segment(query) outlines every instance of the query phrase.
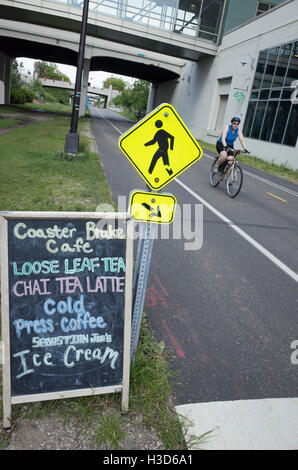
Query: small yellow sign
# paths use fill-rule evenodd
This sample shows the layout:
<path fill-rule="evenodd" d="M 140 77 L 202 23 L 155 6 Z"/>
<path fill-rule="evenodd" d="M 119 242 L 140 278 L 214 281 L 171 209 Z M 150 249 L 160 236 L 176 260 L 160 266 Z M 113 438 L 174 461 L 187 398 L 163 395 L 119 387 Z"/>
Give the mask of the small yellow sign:
<path fill-rule="evenodd" d="M 196 140 L 191 134 L 173 107 L 168 104 L 162 104 L 125 133 L 119 138 L 119 147 L 127 157 L 145 181 L 154 190 L 159 190 L 175 178 L 195 162 L 200 159 L 203 153 L 201 148 Z"/>
<path fill-rule="evenodd" d="M 177 202 L 176 198 L 170 194 L 165 194 L 141 191 L 136 191 L 131 194 L 129 209 L 129 213 L 134 216 L 135 220 L 150 223 L 169 224 L 173 221 Z"/>

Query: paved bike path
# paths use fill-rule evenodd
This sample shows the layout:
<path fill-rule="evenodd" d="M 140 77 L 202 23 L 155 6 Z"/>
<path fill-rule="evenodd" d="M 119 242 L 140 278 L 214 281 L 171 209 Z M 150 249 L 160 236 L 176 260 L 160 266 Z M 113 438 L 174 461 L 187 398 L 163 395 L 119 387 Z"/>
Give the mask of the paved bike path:
<path fill-rule="evenodd" d="M 225 402 L 244 403 L 251 398 L 264 399 L 275 397 L 278 401 L 297 396 L 297 371 L 290 361 L 290 340 L 298 338 L 294 306 L 296 283 L 260 254 L 256 257 L 256 250 L 213 213 L 208 210 L 204 212 L 204 244 L 202 250 L 186 253 L 181 240 L 155 241 L 154 251 L 148 288 L 146 309 L 150 315 L 158 340 L 162 340 L 173 354 L 173 368 L 183 371 L 183 383 L 176 388 L 174 399 L 179 413 L 183 409 L 179 406 L 189 407 L 193 413 L 200 404 L 201 409 L 215 403 Z M 251 235 L 263 237 L 263 208 L 259 214 L 260 204 L 255 205 L 255 199 L 264 196 L 259 184 L 253 191 L 248 183 L 241 198 L 234 205 L 224 191 L 210 188 L 207 176 L 211 162 L 206 159 L 183 174 L 182 182 L 201 194 L 220 210 L 249 230 Z M 117 140 L 121 131 L 127 130 L 130 124 L 111 120 L 102 122 L 96 127 L 98 131 L 97 140 L 107 176 L 114 194 L 127 194 L 131 189 L 144 187 L 135 171 L 117 149 Z M 176 181 L 166 187 L 180 202 L 192 204 L 196 202 L 192 194 L 184 190 Z M 209 430 L 210 422 L 202 420 L 194 415 L 195 422 L 205 424 L 196 431 L 200 434 Z M 292 260 L 286 249 L 279 247 L 275 255 L 288 257 L 282 261 Z M 276 222 L 270 220 L 271 227 L 279 223 L 280 207 L 273 206 Z M 286 212 L 288 229 L 297 222 Z M 293 247 L 294 239 L 291 230 L 287 230 L 290 234 L 286 244 Z M 276 230 L 272 230 L 272 247 L 276 247 Z M 264 415 L 264 422 L 270 423 L 269 414 Z M 113 139 L 109 131 L 112 123 L 114 131 Z M 245 218 L 245 214 L 250 211 L 250 218 Z M 259 233 L 255 228 L 259 221 Z M 277 198 L 273 203 L 282 203 Z M 229 244 L 235 249 L 230 251 Z"/>

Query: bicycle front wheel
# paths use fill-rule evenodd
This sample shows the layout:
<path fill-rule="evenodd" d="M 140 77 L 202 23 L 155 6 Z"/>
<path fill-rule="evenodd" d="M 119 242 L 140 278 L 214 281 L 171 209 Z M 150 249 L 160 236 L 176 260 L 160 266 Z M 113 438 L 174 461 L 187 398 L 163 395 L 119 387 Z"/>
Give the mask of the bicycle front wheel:
<path fill-rule="evenodd" d="M 243 181 L 243 173 L 241 167 L 237 164 L 235 164 L 231 169 L 226 182 L 226 189 L 228 196 L 232 198 L 236 197 L 239 193 L 241 189 Z"/>

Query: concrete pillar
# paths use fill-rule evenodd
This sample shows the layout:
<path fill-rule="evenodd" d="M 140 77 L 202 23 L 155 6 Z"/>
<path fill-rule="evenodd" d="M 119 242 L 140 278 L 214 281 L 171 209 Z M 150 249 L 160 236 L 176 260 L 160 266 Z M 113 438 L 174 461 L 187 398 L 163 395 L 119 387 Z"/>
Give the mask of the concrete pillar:
<path fill-rule="evenodd" d="M 88 80 L 91 60 L 89 59 L 84 59 L 83 69 L 82 78 L 82 82 L 81 93 L 80 104 L 79 117 L 84 116 L 86 111 L 86 107 L 88 88 Z"/>
<path fill-rule="evenodd" d="M 12 65 L 13 59 L 12 59 L 9 57 L 7 57 L 6 63 L 6 67 L 5 86 L 5 104 L 9 105 L 10 103 L 11 84 L 11 75 Z"/>
<path fill-rule="evenodd" d="M 0 105 L 3 104 L 5 104 L 5 86 L 3 81 L 1 79 L 0 82 Z"/>
<path fill-rule="evenodd" d="M 107 104 L 106 108 L 107 107 L 109 106 L 112 99 L 112 84 L 109 85 L 108 94 L 107 100 Z"/>
<path fill-rule="evenodd" d="M 5 56 L 4 54 L 0 52 L 0 84 L 4 84 L 2 85 L 0 85 L 0 104 L 5 104 Z"/>
<path fill-rule="evenodd" d="M 155 83 L 151 83 L 150 86 L 148 98 L 147 105 L 146 114 L 150 113 L 154 108 L 154 101 L 156 93 L 157 88 L 157 84 Z"/>
<path fill-rule="evenodd" d="M 1 90 L 0 91 L 0 104 L 10 104 L 10 91 L 11 73 L 12 59 L 8 56 L 3 53 L 0 52 L 0 82 L 2 82 L 2 85 L 0 85 Z"/>

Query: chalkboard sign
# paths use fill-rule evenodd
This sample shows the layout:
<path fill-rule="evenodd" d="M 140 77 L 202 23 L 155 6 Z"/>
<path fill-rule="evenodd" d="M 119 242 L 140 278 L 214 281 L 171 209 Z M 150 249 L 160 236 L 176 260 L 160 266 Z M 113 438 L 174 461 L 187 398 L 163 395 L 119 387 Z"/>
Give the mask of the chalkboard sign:
<path fill-rule="evenodd" d="M 1 294 L 4 352 L 4 403 L 6 426 L 10 413 L 10 404 L 74 396 L 122 391 L 122 408 L 128 407 L 128 395 L 130 332 L 132 252 L 132 237 L 127 236 L 129 225 L 132 221 L 127 214 L 113 213 L 12 213 L 1 213 Z"/>

